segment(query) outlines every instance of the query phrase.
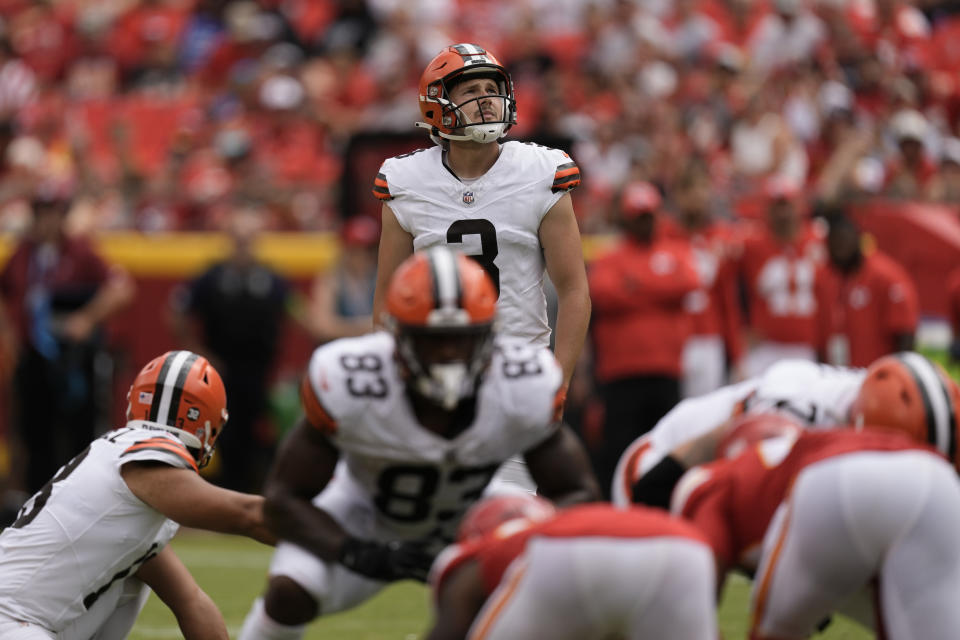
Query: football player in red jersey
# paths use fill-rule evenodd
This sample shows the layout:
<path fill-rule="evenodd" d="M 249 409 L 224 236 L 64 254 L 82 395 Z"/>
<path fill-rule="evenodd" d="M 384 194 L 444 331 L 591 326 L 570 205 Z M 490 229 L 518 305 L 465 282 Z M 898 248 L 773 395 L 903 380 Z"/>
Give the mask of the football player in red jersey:
<path fill-rule="evenodd" d="M 709 539 L 722 575 L 736 566 L 756 575 L 751 606 L 751 639 L 782 640 L 808 638 L 819 623 L 865 588 L 875 588 L 875 624 L 884 639 L 952 639 L 960 625 L 960 611 L 954 606 L 960 596 L 960 548 L 954 542 L 960 522 L 960 481 L 950 464 L 936 451 L 901 434 L 875 430 L 804 431 L 782 416 L 750 417 L 740 426 L 742 437 L 726 435 L 720 453 L 732 456 L 689 469 L 674 487 L 670 510 L 694 523 Z M 676 455 L 690 463 L 709 449 L 707 437 L 698 443 L 702 450 L 688 444 Z"/>
<path fill-rule="evenodd" d="M 477 504 L 464 519 L 465 540 L 447 549 L 433 567 L 431 577 L 435 598 L 436 617 L 427 640 L 550 638 L 554 640 L 593 638 L 669 638 L 673 640 L 711 640 L 717 637 L 714 602 L 715 570 L 709 547 L 698 530 L 660 510 L 640 507 L 622 510 L 601 503 L 572 507 L 553 515 L 535 498 L 527 495 L 496 497 Z"/>

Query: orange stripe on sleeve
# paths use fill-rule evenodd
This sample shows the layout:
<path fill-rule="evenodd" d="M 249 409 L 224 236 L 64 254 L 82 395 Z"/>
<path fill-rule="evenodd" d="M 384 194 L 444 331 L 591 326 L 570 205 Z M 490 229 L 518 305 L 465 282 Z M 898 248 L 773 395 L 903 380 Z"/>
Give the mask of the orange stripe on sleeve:
<path fill-rule="evenodd" d="M 383 173 L 378 173 L 375 179 L 372 191 L 375 197 L 380 200 L 389 200 L 393 197 L 390 192 L 388 183 L 386 177 Z"/>
<path fill-rule="evenodd" d="M 579 168 L 575 162 L 572 161 L 567 163 L 560 165 L 556 169 L 553 183 L 550 190 L 554 192 L 563 191 L 569 191 L 579 185 L 581 176 Z"/>
<path fill-rule="evenodd" d="M 199 471 L 196 460 L 189 453 L 185 448 L 179 447 L 175 444 L 169 441 L 161 442 L 143 442 L 135 444 L 125 450 L 120 456 L 140 450 L 163 450 L 175 453 L 188 462 L 193 470 Z"/>
<path fill-rule="evenodd" d="M 765 567 L 765 571 L 759 583 L 752 616 L 751 628 L 752 632 L 756 632 L 763 618 L 774 573 L 788 533 L 792 514 L 792 503 L 790 503 L 777 539 L 767 563 Z"/>
<path fill-rule="evenodd" d="M 624 466 L 624 472 L 622 477 L 624 494 L 627 500 L 632 503 L 633 501 L 633 485 L 637 478 L 637 469 L 640 459 L 651 447 L 650 440 L 643 440 L 629 456 Z"/>
<path fill-rule="evenodd" d="M 475 622 L 476 631 L 470 634 L 468 640 L 482 640 L 488 636 L 498 618 L 514 594 L 521 580 L 525 575 L 527 566 L 523 563 L 510 573 L 507 583 L 499 587 L 494 594 L 493 600 L 488 603 L 487 609 L 483 616 Z"/>
<path fill-rule="evenodd" d="M 573 189 L 580 185 L 580 179 L 570 181 L 555 185 L 551 187 L 551 190 L 555 192 L 558 191 L 568 191 Z"/>
<path fill-rule="evenodd" d="M 314 427 L 323 433 L 329 435 L 334 434 L 337 430 L 337 423 L 320 401 L 313 389 L 308 377 L 305 376 L 302 381 L 300 393 L 302 403 L 308 422 Z"/>
<path fill-rule="evenodd" d="M 176 442 L 168 438 L 160 436 L 151 437 L 144 440 L 140 440 L 134 443 L 131 447 L 142 444 L 157 444 L 155 443 L 165 444 L 182 447 L 186 450 L 186 447 L 180 442 Z"/>
<path fill-rule="evenodd" d="M 135 442 L 123 452 L 125 453 L 141 445 L 163 445 L 170 446 L 182 449 L 183 452 L 189 455 L 189 453 L 185 445 L 179 441 L 174 441 L 168 438 L 160 436 L 156 436 Z"/>

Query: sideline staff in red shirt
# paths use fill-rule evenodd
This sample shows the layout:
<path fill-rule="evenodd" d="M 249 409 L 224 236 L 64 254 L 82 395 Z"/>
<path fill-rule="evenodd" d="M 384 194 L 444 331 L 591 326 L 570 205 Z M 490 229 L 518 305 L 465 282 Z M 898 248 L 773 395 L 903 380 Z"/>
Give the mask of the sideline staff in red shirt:
<path fill-rule="evenodd" d="M 817 320 L 817 345 L 820 359 L 833 365 L 865 367 L 880 357 L 893 352 L 912 350 L 919 312 L 918 296 L 915 285 L 904 269 L 891 258 L 875 248 L 864 250 L 861 232 L 854 221 L 838 211 L 828 218 L 829 226 L 827 245 L 829 260 L 819 271 L 816 278 Z"/>
<path fill-rule="evenodd" d="M 594 373 L 606 412 L 601 446 L 594 453 L 594 465 L 602 487 L 608 487 L 619 456 L 630 443 L 648 430 L 679 400 L 683 348 L 690 331 L 691 319 L 683 305 L 685 297 L 700 285 L 689 242 L 665 238 L 657 229 L 657 213 L 662 200 L 656 188 L 649 183 L 637 182 L 626 185 L 620 200 L 620 221 L 624 238 L 619 245 L 593 262 L 588 275 L 593 311 L 591 334 L 594 353 Z"/>

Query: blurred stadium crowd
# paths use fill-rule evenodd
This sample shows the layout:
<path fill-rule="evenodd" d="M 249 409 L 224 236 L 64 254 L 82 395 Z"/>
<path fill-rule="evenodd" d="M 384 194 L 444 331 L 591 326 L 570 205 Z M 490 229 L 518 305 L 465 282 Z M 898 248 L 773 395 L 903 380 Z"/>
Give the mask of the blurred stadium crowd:
<path fill-rule="evenodd" d="M 426 62 L 450 42 L 475 42 L 491 49 L 511 72 L 520 116 L 509 138 L 536 141 L 568 151 L 582 170 L 583 185 L 572 193 L 582 234 L 635 234 L 635 251 L 615 260 L 665 253 L 696 269 L 699 285 L 651 262 L 650 278 L 662 281 L 664 298 L 622 326 L 608 324 L 604 306 L 633 284 L 592 264 L 593 327 L 585 357 L 570 389 L 567 417 L 594 447 L 621 422 L 635 426 L 635 417 L 613 415 L 611 398 L 623 397 L 652 423 L 677 400 L 762 371 L 766 356 L 818 358 L 835 364 L 864 366 L 886 352 L 912 347 L 918 319 L 916 292 L 905 293 L 903 319 L 871 343 L 869 353 L 836 339 L 892 315 L 854 300 L 863 287 L 881 287 L 860 266 L 858 229 L 837 223 L 835 243 L 806 218 L 811 211 L 836 220 L 853 205 L 875 198 L 960 205 L 960 9 L 950 2 L 877 0 L 341 0 L 0 0 L 0 232 L 26 232 L 39 199 L 69 207 L 65 222 L 71 233 L 221 231 L 237 237 L 236 220 L 256 214 L 255 231 L 337 231 L 345 248 L 339 264 L 318 279 L 297 319 L 315 343 L 359 333 L 369 325 L 376 223 L 356 214 L 379 210 L 369 190 L 383 158 L 430 142 L 412 126 L 420 118 L 417 83 Z M 807 308 L 759 310 L 760 303 L 774 304 L 780 285 L 791 304 L 809 293 L 824 311 L 847 294 L 852 306 L 846 316 L 819 317 Z M 656 411 L 635 407 L 637 377 L 670 387 Z M 361 137 L 368 141 L 369 172 L 349 163 L 350 146 Z M 624 443 L 614 443 L 593 462 L 610 473 Z M 655 232 L 624 224 L 644 213 L 657 213 Z M 951 286 L 954 321 L 960 324 L 960 271 Z M 706 372 L 707 357 L 715 364 L 707 381 L 690 380 L 689 372 Z M 774 345 L 752 367 L 748 357 L 766 342 Z M 289 299 L 277 294 L 271 313 L 289 311 Z M 132 323 L 158 322 L 153 305 Z M 765 219 L 770 225 L 738 225 L 739 220 Z M 272 337 L 265 370 L 278 349 Z M 898 272 L 882 282 L 910 280 Z M 834 275 L 812 277 L 821 266 Z"/>
<path fill-rule="evenodd" d="M 149 424 L 176 403 L 197 355 L 221 371 L 229 402 L 218 395 L 221 427 L 230 414 L 210 476 L 232 490 L 263 493 L 296 514 L 333 476 L 355 406 L 323 403 L 338 394 L 352 398 L 388 398 L 407 408 L 405 396 L 390 394 L 380 370 L 393 357 L 409 370 L 402 373 L 403 386 L 418 375 L 410 416 L 370 411 L 356 399 L 356 420 L 377 439 L 403 420 L 445 439 L 428 447 L 464 447 L 457 428 L 503 451 L 461 458 L 404 442 L 400 454 L 427 466 L 387 466 L 341 505 L 373 505 L 397 522 L 453 524 L 460 511 L 432 511 L 437 482 L 454 487 L 461 503 L 477 497 L 503 460 L 522 451 L 542 494 L 558 502 L 608 498 L 619 487 L 629 501 L 639 500 L 647 436 L 686 399 L 705 402 L 688 423 L 764 409 L 757 391 L 767 371 L 787 360 L 795 405 L 778 396 L 769 404 L 811 425 L 865 423 L 853 396 L 868 372 L 864 368 L 892 353 L 924 405 L 923 435 L 944 437 L 940 453 L 956 457 L 956 382 L 913 351 L 924 312 L 950 317 L 953 333 L 949 356 L 960 363 L 960 7 L 952 1 L 917 0 L 0 0 L 0 249 L 13 249 L 0 272 L 0 404 L 10 405 L 10 429 L 0 417 L 0 525 L 27 526 L 43 508 L 54 486 L 84 462 L 83 444 L 112 424 L 106 415 L 139 404 Z M 469 117 L 451 130 L 509 123 L 511 78 L 519 116 L 509 138 L 551 146 L 497 145 L 499 132 L 482 139 L 452 135 L 436 163 L 413 166 L 423 183 L 440 161 L 460 183 L 474 185 L 499 161 L 517 174 L 545 162 L 541 195 L 517 228 L 494 227 L 488 219 L 461 220 L 461 208 L 447 229 L 403 222 L 402 207 L 433 190 L 392 190 L 399 152 L 432 145 L 414 126 L 431 90 L 470 87 L 482 123 Z M 381 275 L 428 241 L 466 247 L 463 236 L 478 236 L 481 263 L 491 275 L 510 269 L 530 277 L 499 299 L 501 310 L 543 303 L 538 290 L 545 274 L 557 283 L 552 302 L 558 363 L 543 349 L 534 358 L 491 366 L 494 302 L 500 280 L 481 279 L 489 290 L 481 332 L 420 333 L 436 312 L 467 305 L 459 270 L 481 267 L 444 249 L 421 268 L 429 319 L 400 320 L 392 310 L 396 340 L 409 330 L 411 347 L 373 337 Z M 257 602 L 245 622 L 246 636 L 288 625 L 293 638 L 318 612 L 336 611 L 314 594 L 327 592 L 326 562 L 363 577 L 338 606 L 349 608 L 370 594 L 367 578 L 383 582 L 425 575 L 424 550 L 409 574 L 403 548 L 359 537 L 347 527 L 310 548 L 318 586 L 268 586 L 266 602 L 305 596 L 283 616 Z M 227 251 L 188 275 L 171 255 L 163 270 L 138 272 L 103 256 L 92 236 L 132 243 L 174 231 L 224 238 Z M 542 394 L 544 438 L 508 448 L 500 431 L 519 440 L 520 402 L 478 431 L 478 379 L 556 378 Z M 266 262 L 258 244 L 264 231 L 299 232 L 284 237 L 308 238 L 307 252 L 335 256 L 309 277 Z M 174 340 L 177 348 L 154 362 L 153 389 L 120 399 L 125 359 Z M 295 369 L 308 419 L 287 431 L 274 404 L 279 378 Z M 945 504 L 960 519 L 960 488 L 948 467 L 939 460 L 904 467 L 904 477 L 930 467 L 950 495 L 921 503 L 932 514 Z M 478 174 L 452 170 L 453 142 L 486 145 L 491 162 Z M 418 86 L 426 63 L 450 43 L 457 65 L 439 84 Z M 672 491 L 686 464 L 704 459 L 666 459 L 699 450 L 662 446 Z M 289 519 L 276 536 L 301 546 L 297 534 L 321 529 L 308 520 Z M 880 464 L 859 480 L 870 500 L 885 500 Z M 914 225 L 885 227 L 885 237 L 866 221 L 894 215 Z M 898 251 L 900 243 L 929 257 L 921 271 Z M 538 314 L 496 329 L 521 336 Z M 205 463 L 183 447 L 170 451 L 196 470 Z M 328 386 L 325 367 L 334 362 L 347 382 Z M 315 352 L 318 365 L 302 376 L 313 346 L 351 337 Z M 456 207 L 474 205 L 474 191 L 453 192 Z M 823 388 L 804 384 L 795 371 L 814 370 Z M 741 485 L 766 488 L 759 457 L 750 482 Z M 290 568 L 302 564 L 301 551 L 277 553 Z M 484 221 L 455 240 L 454 223 Z M 562 416 L 586 446 L 554 425 Z M 470 348 L 466 365 L 454 350 L 457 338 Z M 905 487 L 897 499 L 905 512 L 915 503 Z M 758 499 L 737 495 L 752 519 Z M 481 102 L 502 100 L 502 111 L 480 111 Z M 581 317 L 583 330 L 571 340 L 570 317 Z M 756 531 L 765 531 L 782 496 L 771 507 Z M 940 518 L 938 541 L 957 529 Z M 960 576 L 960 555 L 950 551 L 952 575 Z M 39 490 L 32 506 L 15 516 L 27 495 Z M 830 376 L 851 378 L 846 396 Z M 864 450 L 914 449 L 881 442 Z M 464 478 L 485 478 L 475 492 Z M 117 455 L 154 446 L 138 442 Z M 575 341 L 569 365 L 560 356 Z"/>
<path fill-rule="evenodd" d="M 820 200 L 878 195 L 960 202 L 960 20 L 950 2 L 878 0 L 563 0 L 559 1 L 391 0 L 102 0 L 0 1 L 0 230 L 18 230 L 26 224 L 25 198 L 38 186 L 75 196 L 74 227 L 93 230 L 134 229 L 148 232 L 218 228 L 223 203 L 237 193 L 261 203 L 273 229 L 326 230 L 339 226 L 339 192 L 345 146 L 355 133 L 411 132 L 417 113 L 416 83 L 425 63 L 448 42 L 477 41 L 496 53 L 513 74 L 521 114 L 512 138 L 567 141 L 587 180 L 575 195 L 584 233 L 607 229 L 606 211 L 619 187 L 634 178 L 655 182 L 669 197 L 686 172 L 701 171 L 709 180 L 715 206 L 727 216 L 755 206 L 760 181 L 774 174 L 791 179 Z"/>

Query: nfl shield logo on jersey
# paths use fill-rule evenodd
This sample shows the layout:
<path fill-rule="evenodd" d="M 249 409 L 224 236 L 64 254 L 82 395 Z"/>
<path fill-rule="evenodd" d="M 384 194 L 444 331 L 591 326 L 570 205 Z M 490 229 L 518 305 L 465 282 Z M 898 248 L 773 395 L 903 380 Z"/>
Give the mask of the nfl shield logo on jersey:
<path fill-rule="evenodd" d="M 471 191 L 467 191 L 463 193 L 462 199 L 465 204 L 469 205 L 473 203 L 475 198 L 474 197 L 474 193 Z"/>

